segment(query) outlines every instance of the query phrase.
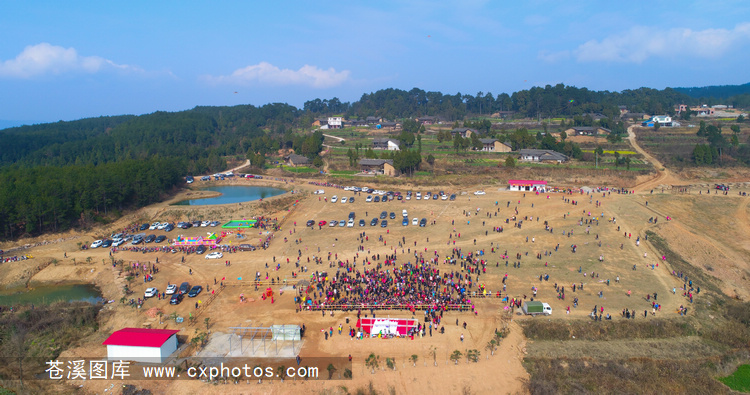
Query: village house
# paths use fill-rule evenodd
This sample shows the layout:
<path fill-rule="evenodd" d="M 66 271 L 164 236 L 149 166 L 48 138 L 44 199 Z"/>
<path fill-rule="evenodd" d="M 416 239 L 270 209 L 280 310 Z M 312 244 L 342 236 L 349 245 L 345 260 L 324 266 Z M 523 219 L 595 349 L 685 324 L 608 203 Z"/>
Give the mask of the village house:
<path fill-rule="evenodd" d="M 328 123 L 327 117 L 326 119 L 322 119 L 322 118 L 320 119 L 316 119 L 312 124 L 313 127 L 319 127 L 317 128 L 327 127 Z"/>
<path fill-rule="evenodd" d="M 310 159 L 304 156 L 296 154 L 292 154 L 284 158 L 287 163 L 287 165 L 296 167 L 297 166 L 306 166 L 311 164 L 311 163 Z"/>
<path fill-rule="evenodd" d="M 520 149 L 520 160 L 524 161 L 535 162 L 555 162 L 560 163 L 568 161 L 568 157 L 561 153 L 552 150 L 530 149 Z"/>
<path fill-rule="evenodd" d="M 672 119 L 671 117 L 667 115 L 662 115 L 664 116 L 653 116 L 649 119 L 641 123 L 641 126 L 646 127 L 654 127 L 654 125 L 658 122 L 660 126 L 665 126 L 667 127 L 672 126 Z"/>
<path fill-rule="evenodd" d="M 378 175 L 379 174 L 391 176 L 395 176 L 399 174 L 393 166 L 393 160 L 387 159 L 363 159 L 359 161 L 360 169 L 362 173 Z"/>
<path fill-rule="evenodd" d="M 340 116 L 331 116 L 333 117 L 328 117 L 327 121 L 328 125 L 328 129 L 341 129 L 343 124 L 343 118 Z"/>
<path fill-rule="evenodd" d="M 595 136 L 601 133 L 611 133 L 611 130 L 601 127 L 593 127 L 577 126 L 564 130 L 568 136 Z"/>
<path fill-rule="evenodd" d="M 512 147 L 493 138 L 486 139 L 479 139 L 482 144 L 482 151 L 497 152 L 512 152 Z"/>
<path fill-rule="evenodd" d="M 477 131 L 473 129 L 469 128 L 456 128 L 450 131 L 452 135 L 459 134 L 461 137 L 466 138 L 470 138 L 472 134 L 478 133 L 477 132 Z"/>
<path fill-rule="evenodd" d="M 438 121 L 437 117 L 431 116 L 425 116 L 417 118 L 417 122 L 421 123 L 423 125 L 432 125 L 438 123 Z"/>
<path fill-rule="evenodd" d="M 366 121 L 367 124 L 372 125 L 380 123 L 382 120 L 383 119 L 373 116 L 368 116 L 365 121 Z"/>
<path fill-rule="evenodd" d="M 620 117 L 624 120 L 630 120 L 635 122 L 644 120 L 649 118 L 649 115 L 645 113 L 639 113 L 629 112 L 625 114 Z"/>
<path fill-rule="evenodd" d="M 386 138 L 374 138 L 373 141 L 373 149 L 387 150 L 394 151 L 400 150 L 400 141 Z"/>

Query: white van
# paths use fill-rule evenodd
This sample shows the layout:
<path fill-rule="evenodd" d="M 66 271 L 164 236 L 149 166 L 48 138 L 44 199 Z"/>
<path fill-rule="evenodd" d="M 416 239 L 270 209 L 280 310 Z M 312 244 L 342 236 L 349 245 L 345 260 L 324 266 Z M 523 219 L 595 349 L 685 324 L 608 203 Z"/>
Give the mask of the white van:
<path fill-rule="evenodd" d="M 406 209 L 403 209 L 402 212 L 402 216 L 406 218 L 407 216 L 408 218 L 408 214 Z"/>

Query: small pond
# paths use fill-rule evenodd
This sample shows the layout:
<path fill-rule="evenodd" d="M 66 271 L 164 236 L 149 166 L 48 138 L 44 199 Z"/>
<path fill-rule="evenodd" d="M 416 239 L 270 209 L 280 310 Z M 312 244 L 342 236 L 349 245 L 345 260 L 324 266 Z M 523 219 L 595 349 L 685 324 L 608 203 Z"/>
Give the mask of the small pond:
<path fill-rule="evenodd" d="M 184 200 L 174 204 L 176 205 L 212 205 L 238 203 L 252 201 L 280 195 L 287 192 L 286 190 L 272 187 L 248 186 L 218 186 L 212 187 L 202 188 L 202 190 L 213 191 L 221 193 L 221 195 L 214 197 Z"/>
<path fill-rule="evenodd" d="M 31 291 L 21 290 L 10 292 L 3 291 L 0 295 L 0 305 L 7 306 L 22 304 L 50 304 L 61 301 L 66 301 L 70 302 L 77 301 L 82 301 L 92 303 L 100 303 L 104 300 L 99 291 L 95 286 L 88 284 L 75 284 L 71 285 L 45 285 L 34 287 Z"/>

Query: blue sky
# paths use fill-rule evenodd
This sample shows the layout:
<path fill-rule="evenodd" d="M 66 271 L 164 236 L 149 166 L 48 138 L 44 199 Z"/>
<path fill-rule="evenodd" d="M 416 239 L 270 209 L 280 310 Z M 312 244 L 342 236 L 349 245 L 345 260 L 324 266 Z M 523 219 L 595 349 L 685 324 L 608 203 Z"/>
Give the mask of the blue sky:
<path fill-rule="evenodd" d="M 639 87 L 696 86 L 747 83 L 750 79 L 747 66 L 750 54 L 750 1 L 662 1 L 638 2 L 588 1 L 298 1 L 253 2 L 249 1 L 9 1 L 0 2 L 0 120 L 45 122 L 103 115 L 133 114 L 190 109 L 197 105 L 226 105 L 286 102 L 300 107 L 307 99 L 337 97 L 343 101 L 357 100 L 362 94 L 391 87 L 409 90 L 414 87 L 448 93 L 506 92 L 559 83 L 597 90 L 620 90 Z"/>

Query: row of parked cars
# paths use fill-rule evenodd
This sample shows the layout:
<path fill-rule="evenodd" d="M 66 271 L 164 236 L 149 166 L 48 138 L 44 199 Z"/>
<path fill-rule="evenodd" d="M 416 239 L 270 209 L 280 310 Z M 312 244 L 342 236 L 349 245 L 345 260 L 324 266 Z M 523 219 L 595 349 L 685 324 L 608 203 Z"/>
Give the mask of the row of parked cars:
<path fill-rule="evenodd" d="M 181 303 L 185 295 L 192 298 L 197 296 L 201 293 L 203 289 L 201 285 L 190 286 L 189 282 L 183 282 L 179 287 L 175 284 L 169 284 L 165 292 L 166 295 L 172 295 L 169 303 L 175 305 Z M 144 298 L 150 298 L 158 295 L 159 291 L 156 287 L 149 287 L 144 294 Z"/>
<path fill-rule="evenodd" d="M 387 202 L 395 200 L 401 201 L 402 200 L 411 200 L 413 197 L 417 200 L 450 200 L 452 201 L 456 199 L 456 194 L 447 195 L 443 190 L 438 193 L 427 192 L 423 193 L 417 191 L 415 195 L 412 191 L 408 191 L 405 196 L 398 192 L 374 191 L 373 194 L 367 195 L 364 202 Z M 334 203 L 341 201 L 341 203 L 354 203 L 354 197 L 342 197 L 340 200 L 337 195 L 333 195 L 330 201 Z"/>
<path fill-rule="evenodd" d="M 355 212 L 350 212 L 349 216 L 347 220 L 331 220 L 330 222 L 323 220 L 317 222 L 318 227 L 322 227 L 327 225 L 330 227 L 354 227 L 356 216 Z M 382 211 L 379 217 L 373 218 L 370 221 L 370 226 L 377 226 L 380 222 L 380 226 L 384 228 L 388 226 L 388 218 L 395 221 L 397 213 L 393 212 Z M 426 217 L 420 220 L 415 216 L 411 221 L 411 226 L 416 226 L 425 227 L 427 222 Z M 408 226 L 410 222 L 408 212 L 404 209 L 402 212 L 402 226 Z M 306 222 L 306 226 L 311 227 L 315 226 L 316 221 L 311 219 Z M 361 228 L 367 225 L 365 219 L 360 219 L 358 224 Z"/>
<path fill-rule="evenodd" d="M 112 239 L 105 239 L 95 240 L 90 246 L 90 248 L 107 248 L 111 246 L 117 247 L 129 241 L 131 245 L 135 245 L 143 243 L 162 243 L 168 238 L 164 235 L 155 236 L 154 234 L 148 235 L 144 233 L 140 233 L 135 235 L 131 235 L 117 234 L 112 236 Z"/>

